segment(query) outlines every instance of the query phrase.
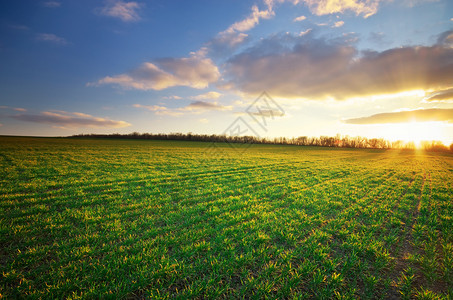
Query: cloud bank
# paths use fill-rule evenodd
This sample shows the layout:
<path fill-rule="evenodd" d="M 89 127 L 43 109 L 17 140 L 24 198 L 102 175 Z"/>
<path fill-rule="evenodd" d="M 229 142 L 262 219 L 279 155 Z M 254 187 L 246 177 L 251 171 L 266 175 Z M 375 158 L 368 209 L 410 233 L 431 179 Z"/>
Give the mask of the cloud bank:
<path fill-rule="evenodd" d="M 414 90 L 437 90 L 450 88 L 453 81 L 453 48 L 440 43 L 432 46 L 420 46 L 396 48 L 381 52 L 373 51 L 359 52 L 354 46 L 354 39 L 348 36 L 338 39 L 330 40 L 314 37 L 313 32 L 298 37 L 287 35 L 277 35 L 263 40 L 253 47 L 230 58 L 226 65 L 226 76 L 228 80 L 228 85 L 236 89 L 252 94 L 257 94 L 264 90 L 276 97 L 301 98 L 318 100 L 331 99 L 341 100 L 356 97 L 363 97 L 380 94 L 391 94 Z"/>
<path fill-rule="evenodd" d="M 382 113 L 373 115 L 367 117 L 355 118 L 346 120 L 343 122 L 350 124 L 380 124 L 395 123 L 418 122 L 441 121 L 453 123 L 453 109 L 420 109 L 418 110 L 406 111 L 386 113 Z"/>
<path fill-rule="evenodd" d="M 228 59 L 221 73 L 216 65 L 207 55 L 228 54 L 248 40 L 247 32 L 257 26 L 262 19 L 269 19 L 275 15 L 274 6 L 286 2 L 295 5 L 306 5 L 314 15 L 322 15 L 352 12 L 358 16 L 369 17 L 377 12 L 381 0 L 263 0 L 261 9 L 257 5 L 253 5 L 249 14 L 244 18 L 232 24 L 225 30 L 219 33 L 196 53 L 191 53 L 190 57 L 157 59 L 143 64 L 127 73 L 107 76 L 86 85 L 90 86 L 107 85 L 115 85 L 127 89 L 152 90 L 161 90 L 177 86 L 185 86 L 202 90 L 215 82 L 220 86 L 251 94 L 257 94 L 265 90 L 277 97 L 300 98 L 319 100 L 328 99 L 344 100 L 353 97 L 365 97 L 378 94 L 390 94 L 417 89 L 434 91 L 451 87 L 447 82 L 452 82 L 453 66 L 451 59 L 453 52 L 451 45 L 453 38 L 452 32 L 447 32 L 439 36 L 437 45 L 414 47 L 410 46 L 392 49 L 383 52 L 371 51 L 359 52 L 354 45 L 358 38 L 353 33 L 340 38 L 330 39 L 315 37 L 311 28 L 295 36 L 288 34 L 275 35 L 261 40 L 254 46 L 236 54 Z M 121 0 L 110 0 L 102 10 L 104 14 L 121 18 L 125 21 L 134 20 L 140 5 L 136 2 L 125 2 Z M 340 27 L 344 25 L 344 21 L 337 21 L 331 27 Z M 298 22 L 307 18 L 300 15 L 292 21 Z"/>
<path fill-rule="evenodd" d="M 39 123 L 50 124 L 61 127 L 68 128 L 68 127 L 73 128 L 83 127 L 94 128 L 118 128 L 127 127 L 132 125 L 124 121 L 117 121 L 104 118 L 96 117 L 87 114 L 75 112 L 57 111 L 46 111 L 39 114 L 22 114 L 11 116 L 12 118 L 23 121 L 30 122 Z"/>

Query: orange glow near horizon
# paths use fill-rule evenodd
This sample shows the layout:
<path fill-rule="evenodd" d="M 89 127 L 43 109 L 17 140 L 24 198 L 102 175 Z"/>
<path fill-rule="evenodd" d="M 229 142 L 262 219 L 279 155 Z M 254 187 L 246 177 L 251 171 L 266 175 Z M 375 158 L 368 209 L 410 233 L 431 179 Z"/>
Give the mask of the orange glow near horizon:
<path fill-rule="evenodd" d="M 400 140 L 406 143 L 409 142 L 413 142 L 417 148 L 421 148 L 422 142 L 425 141 L 438 141 L 442 142 L 445 146 L 449 146 L 453 141 L 453 137 L 448 136 L 446 128 L 447 125 L 443 122 L 409 122 L 411 123 L 390 124 L 380 125 L 382 126 L 381 130 L 383 138 L 390 141 L 396 141 Z"/>

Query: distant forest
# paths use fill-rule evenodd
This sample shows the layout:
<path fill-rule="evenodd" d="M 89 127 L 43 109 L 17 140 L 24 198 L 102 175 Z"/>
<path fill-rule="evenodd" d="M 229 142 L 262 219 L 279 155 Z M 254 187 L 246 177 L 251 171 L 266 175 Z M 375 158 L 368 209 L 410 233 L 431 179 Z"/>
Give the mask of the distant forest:
<path fill-rule="evenodd" d="M 237 136 L 197 134 L 189 133 L 185 134 L 181 133 L 171 133 L 167 134 L 159 133 L 158 134 L 133 132 L 128 134 L 121 134 L 117 133 L 109 134 L 81 134 L 70 136 L 72 138 L 106 138 L 158 140 L 198 141 L 203 142 L 223 142 L 232 143 L 255 144 L 295 145 L 300 146 L 313 146 L 328 147 L 351 148 L 382 149 L 416 149 L 414 142 L 409 142 L 397 141 L 391 142 L 384 139 L 359 137 L 342 136 L 338 135 L 334 137 L 325 136 L 315 137 L 311 137 L 303 136 L 295 138 L 278 137 L 276 138 L 264 138 L 253 136 Z M 453 152 L 453 143 L 449 148 L 439 141 L 425 141 L 421 143 L 421 148 L 427 151 Z"/>

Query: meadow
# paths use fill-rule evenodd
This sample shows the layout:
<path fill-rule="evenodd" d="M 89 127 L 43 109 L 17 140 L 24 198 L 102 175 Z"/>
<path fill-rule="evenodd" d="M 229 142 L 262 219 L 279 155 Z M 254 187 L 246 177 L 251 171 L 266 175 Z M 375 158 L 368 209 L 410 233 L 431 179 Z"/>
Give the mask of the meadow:
<path fill-rule="evenodd" d="M 0 137 L 1 192 L 0 213 L 0 294 L 7 299 L 20 297 L 41 298 L 106 298 L 213 299 L 224 298 L 413 299 L 452 299 L 453 292 L 453 155 L 446 153 L 426 153 L 417 151 L 354 149 L 266 145 L 235 145 L 177 141 Z"/>

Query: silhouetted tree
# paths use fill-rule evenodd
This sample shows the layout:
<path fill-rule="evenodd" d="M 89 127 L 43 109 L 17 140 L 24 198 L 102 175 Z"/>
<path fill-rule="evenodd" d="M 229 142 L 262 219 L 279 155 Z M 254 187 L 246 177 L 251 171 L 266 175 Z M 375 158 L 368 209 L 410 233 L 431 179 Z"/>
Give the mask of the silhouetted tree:
<path fill-rule="evenodd" d="M 291 145 L 308 146 L 337 147 L 352 148 L 403 149 L 415 149 L 415 144 L 411 142 L 404 143 L 403 141 L 398 141 L 390 142 L 383 139 L 368 139 L 364 137 L 353 137 L 345 136 L 341 137 L 338 133 L 335 137 L 321 136 L 320 138 L 303 136 L 296 138 L 277 137 L 270 139 L 253 136 L 228 136 L 225 134 L 220 135 L 210 134 L 212 135 L 188 133 L 187 134 L 179 133 L 159 134 L 133 132 L 128 134 L 121 134 L 117 133 L 109 134 L 81 134 L 71 136 L 74 138 L 117 138 L 136 139 L 159 140 L 176 140 L 189 141 L 212 142 L 242 143 L 265 144 Z M 427 141 L 422 143 L 422 148 L 427 151 L 448 151 L 448 147 L 437 141 Z M 453 144 L 451 144 L 450 149 L 453 153 Z"/>

